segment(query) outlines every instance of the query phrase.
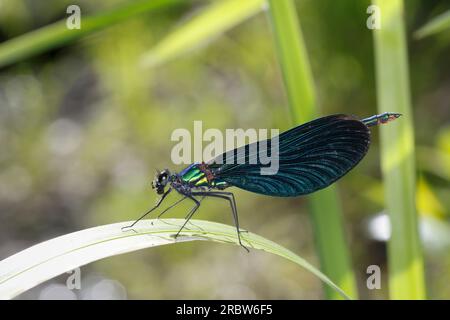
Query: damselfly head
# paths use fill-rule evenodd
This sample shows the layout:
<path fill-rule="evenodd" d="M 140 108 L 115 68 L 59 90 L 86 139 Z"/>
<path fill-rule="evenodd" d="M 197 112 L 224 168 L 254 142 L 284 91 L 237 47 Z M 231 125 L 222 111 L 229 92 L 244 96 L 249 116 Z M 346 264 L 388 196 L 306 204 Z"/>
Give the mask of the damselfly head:
<path fill-rule="evenodd" d="M 154 180 L 152 182 L 152 188 L 155 189 L 158 194 L 163 194 L 164 192 L 165 187 L 169 181 L 170 176 L 170 172 L 168 169 L 164 169 L 164 170 L 156 172 Z"/>

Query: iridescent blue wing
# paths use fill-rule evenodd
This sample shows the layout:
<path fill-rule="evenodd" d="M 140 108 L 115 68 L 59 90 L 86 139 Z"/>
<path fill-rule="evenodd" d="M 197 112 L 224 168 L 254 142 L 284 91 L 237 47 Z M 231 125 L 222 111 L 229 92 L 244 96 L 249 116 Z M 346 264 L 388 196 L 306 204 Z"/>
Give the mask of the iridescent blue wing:
<path fill-rule="evenodd" d="M 256 142 L 257 148 L 252 143 L 222 154 L 208 163 L 216 179 L 249 191 L 266 195 L 287 197 L 307 194 L 325 188 L 343 176 L 350 170 L 363 158 L 367 151 L 370 143 L 370 132 L 368 127 L 362 122 L 348 115 L 338 114 L 317 119 L 289 130 L 279 135 L 279 168 L 277 173 L 273 175 L 261 175 L 261 168 L 268 166 L 261 164 L 259 154 L 254 150 L 260 150 L 261 142 Z M 275 140 L 266 140 L 268 150 Z"/>

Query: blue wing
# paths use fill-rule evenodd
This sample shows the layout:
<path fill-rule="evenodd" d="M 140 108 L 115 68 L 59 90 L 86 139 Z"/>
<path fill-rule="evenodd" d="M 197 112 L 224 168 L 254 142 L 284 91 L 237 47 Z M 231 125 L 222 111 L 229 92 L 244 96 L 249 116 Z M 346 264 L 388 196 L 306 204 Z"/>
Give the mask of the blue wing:
<path fill-rule="evenodd" d="M 273 175 L 261 175 L 260 169 L 267 166 L 260 163 L 258 153 L 251 150 L 260 150 L 260 142 L 256 142 L 258 148 L 252 148 L 250 144 L 230 151 L 210 161 L 209 165 L 213 172 L 216 179 L 224 181 L 229 184 L 249 191 L 265 195 L 287 197 L 307 194 L 325 188 L 343 176 L 357 164 L 364 156 L 369 148 L 370 140 L 370 130 L 363 122 L 347 115 L 339 114 L 317 119 L 289 130 L 279 135 L 279 168 L 277 173 Z M 266 140 L 269 149 L 274 140 Z"/>

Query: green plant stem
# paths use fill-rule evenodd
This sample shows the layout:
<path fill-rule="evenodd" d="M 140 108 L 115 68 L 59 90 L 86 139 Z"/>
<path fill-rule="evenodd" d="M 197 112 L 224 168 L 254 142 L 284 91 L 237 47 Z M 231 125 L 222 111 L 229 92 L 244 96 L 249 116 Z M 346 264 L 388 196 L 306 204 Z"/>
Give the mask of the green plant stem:
<path fill-rule="evenodd" d="M 303 38 L 294 3 L 290 0 L 269 0 L 269 15 L 273 26 L 278 58 L 282 71 L 291 113 L 295 124 L 304 123 L 316 117 L 319 113 L 316 106 L 313 79 Z M 310 196 L 310 208 L 315 237 L 322 270 L 345 290 L 351 297 L 357 297 L 356 284 L 344 235 L 341 207 L 334 186 Z M 341 298 L 326 287 L 325 289 L 326 296 L 330 299 Z"/>
<path fill-rule="evenodd" d="M 66 25 L 66 20 L 62 20 L 36 30 L 6 41 L 0 45 L 0 67 L 6 66 L 17 62 L 38 54 L 63 45 L 110 26 L 125 20 L 130 17 L 147 12 L 163 8 L 181 2 L 181 0 L 143 0 L 139 1 L 132 1 L 118 8 L 102 13 L 93 16 L 81 17 L 81 29 L 68 29 Z"/>
<path fill-rule="evenodd" d="M 398 121 L 380 130 L 381 136 L 381 162 L 385 191 L 385 204 L 390 217 L 392 234 L 388 246 L 389 288 L 391 299 L 425 299 L 424 267 L 418 230 L 415 202 L 415 162 L 413 124 L 413 116 L 411 107 L 409 87 L 409 74 L 404 22 L 404 8 L 402 0 L 378 0 L 372 2 L 381 9 L 381 29 L 374 32 L 377 91 L 378 109 L 380 113 L 387 111 L 401 112 L 404 116 Z"/>

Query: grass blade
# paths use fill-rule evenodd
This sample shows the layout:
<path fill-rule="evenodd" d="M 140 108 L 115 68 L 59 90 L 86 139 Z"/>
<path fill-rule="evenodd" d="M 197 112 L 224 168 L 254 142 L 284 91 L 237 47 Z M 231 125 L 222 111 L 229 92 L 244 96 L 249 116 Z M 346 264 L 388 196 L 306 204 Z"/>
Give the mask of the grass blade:
<path fill-rule="evenodd" d="M 380 129 L 381 139 L 381 163 L 385 188 L 385 199 L 386 207 L 390 215 L 392 235 L 388 245 L 389 287 L 391 298 L 396 299 L 425 299 L 424 269 L 418 229 L 415 202 L 415 164 L 413 116 L 410 99 L 408 62 L 404 21 L 404 8 L 402 0 L 377 0 L 372 2 L 380 8 L 382 15 L 382 24 L 380 30 L 374 30 L 376 73 L 378 109 L 380 113 L 387 111 L 401 112 L 404 116 L 400 120 Z"/>
<path fill-rule="evenodd" d="M 313 80 L 306 49 L 298 20 L 294 3 L 290 0 L 269 0 L 269 12 L 273 27 L 278 59 L 281 66 L 292 116 L 295 124 L 304 123 L 316 117 L 318 113 L 316 105 Z M 310 196 L 310 208 L 316 241 L 322 270 L 351 296 L 356 298 L 357 294 L 354 275 L 345 241 L 340 204 L 334 187 L 330 187 Z M 325 287 L 326 296 L 331 299 L 341 297 Z"/>
<path fill-rule="evenodd" d="M 144 54 L 141 61 L 143 66 L 148 67 L 152 67 L 168 61 L 201 45 L 207 42 L 261 11 L 265 2 L 264 0 L 228 0 L 226 1 L 219 1 L 209 6 L 182 26 L 171 33 L 148 52 Z"/>
<path fill-rule="evenodd" d="M 420 39 L 443 31 L 447 29 L 450 29 L 450 10 L 441 14 L 434 18 L 416 31 L 414 34 L 415 38 Z"/>
<path fill-rule="evenodd" d="M 38 54 L 61 46 L 65 44 L 113 25 L 133 16 L 143 13 L 163 8 L 176 3 L 180 3 L 180 0 L 146 0 L 144 1 L 132 1 L 125 5 L 107 12 L 98 14 L 94 16 L 82 17 L 81 22 L 81 28 L 71 30 L 66 27 L 66 21 L 62 20 L 34 31 L 30 32 L 7 41 L 0 45 L 0 68 L 17 62 Z"/>
<path fill-rule="evenodd" d="M 134 230 L 122 231 L 121 227 L 129 225 L 132 221 L 101 226 L 72 233 L 43 242 L 18 253 L 0 262 L 0 298 L 9 299 L 45 281 L 63 273 L 97 260 L 112 256 L 150 247 L 181 242 L 199 240 L 205 240 L 224 243 L 238 244 L 235 227 L 201 220 L 192 220 L 175 241 L 174 236 L 185 221 L 184 219 L 167 219 L 163 220 L 145 220 L 140 222 Z M 345 293 L 326 276 L 302 258 L 281 246 L 260 236 L 250 233 L 242 233 L 241 236 L 247 246 L 275 254 L 294 262 L 312 273 L 330 286 L 344 297 L 348 298 Z"/>

